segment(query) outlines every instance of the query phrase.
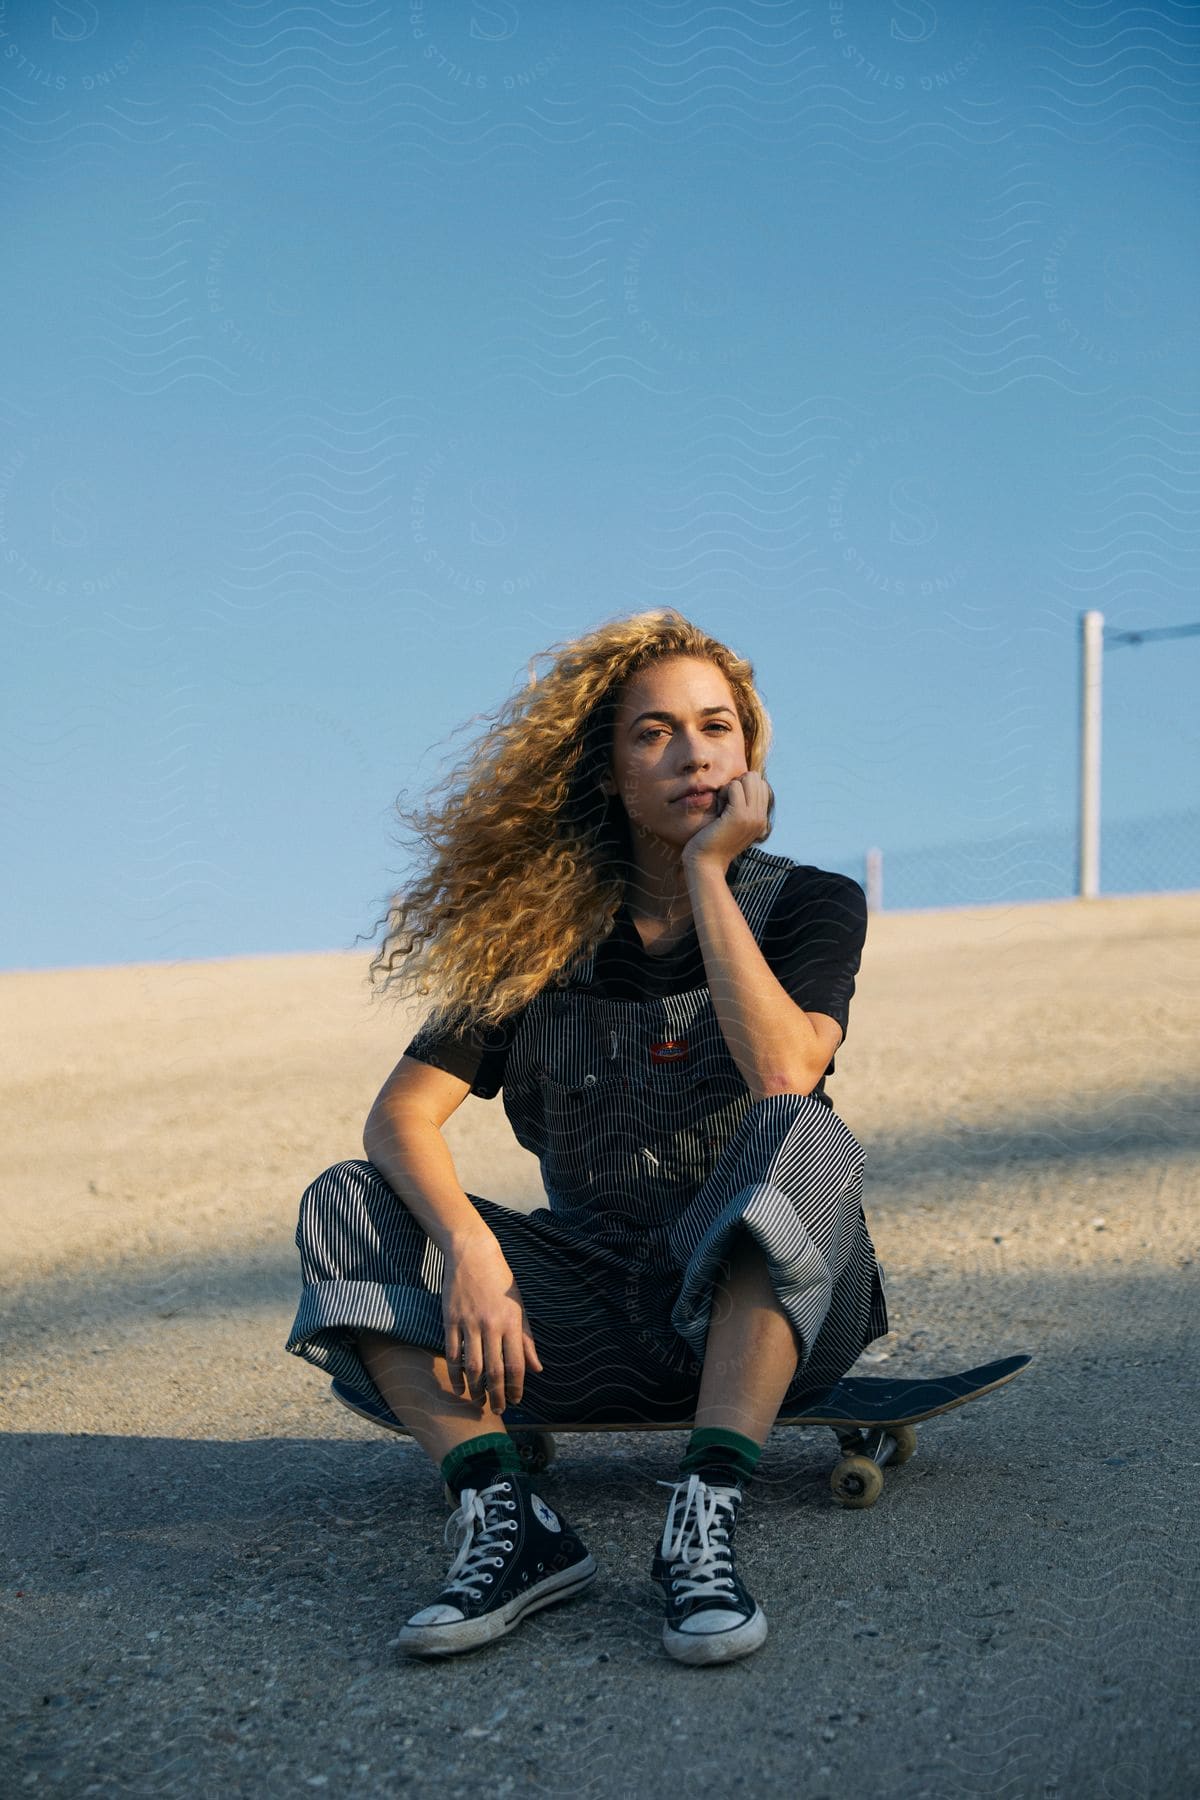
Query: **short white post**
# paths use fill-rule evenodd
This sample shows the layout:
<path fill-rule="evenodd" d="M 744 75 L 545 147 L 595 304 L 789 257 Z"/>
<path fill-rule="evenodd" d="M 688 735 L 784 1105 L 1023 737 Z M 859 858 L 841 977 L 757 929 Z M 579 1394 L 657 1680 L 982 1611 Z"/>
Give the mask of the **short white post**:
<path fill-rule="evenodd" d="M 1103 615 L 1100 611 L 1089 611 L 1079 616 L 1081 625 L 1079 843 L 1078 893 L 1081 898 L 1097 898 L 1100 890 L 1100 820 Z"/>
<path fill-rule="evenodd" d="M 866 880 L 865 889 L 869 913 L 883 912 L 883 851 L 879 848 L 869 848 L 866 852 L 865 862 L 866 868 Z"/>

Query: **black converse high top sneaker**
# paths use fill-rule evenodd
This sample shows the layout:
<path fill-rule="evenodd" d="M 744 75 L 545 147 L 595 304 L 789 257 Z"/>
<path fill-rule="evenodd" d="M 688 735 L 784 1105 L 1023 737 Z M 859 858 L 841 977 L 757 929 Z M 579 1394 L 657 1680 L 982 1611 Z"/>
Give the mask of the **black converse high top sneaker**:
<path fill-rule="evenodd" d="M 768 1634 L 765 1616 L 736 1574 L 733 1559 L 733 1540 L 742 1493 L 737 1485 L 710 1485 L 694 1472 L 674 1482 L 658 1482 L 673 1489 L 664 1533 L 652 1565 L 651 1578 L 662 1587 L 666 1600 L 663 1642 L 668 1655 L 687 1664 L 704 1664 L 731 1660 L 756 1650 Z"/>
<path fill-rule="evenodd" d="M 533 1490 L 531 1475 L 501 1473 L 482 1490 L 464 1487 L 446 1528 L 445 1542 L 457 1541 L 458 1549 L 437 1602 L 413 1614 L 390 1647 L 421 1655 L 445 1655 L 471 1649 L 509 1633 L 527 1614 L 577 1593 L 596 1577 L 596 1562 L 564 1519 Z"/>

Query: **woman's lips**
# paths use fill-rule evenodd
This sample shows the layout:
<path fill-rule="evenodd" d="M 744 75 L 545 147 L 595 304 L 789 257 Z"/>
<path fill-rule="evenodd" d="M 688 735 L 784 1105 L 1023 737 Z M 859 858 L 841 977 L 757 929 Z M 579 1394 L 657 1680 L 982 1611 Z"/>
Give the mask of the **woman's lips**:
<path fill-rule="evenodd" d="M 712 791 L 698 794 L 689 794 L 679 797 L 672 803 L 682 805 L 687 808 L 698 807 L 707 807 L 714 801 L 715 797 Z"/>

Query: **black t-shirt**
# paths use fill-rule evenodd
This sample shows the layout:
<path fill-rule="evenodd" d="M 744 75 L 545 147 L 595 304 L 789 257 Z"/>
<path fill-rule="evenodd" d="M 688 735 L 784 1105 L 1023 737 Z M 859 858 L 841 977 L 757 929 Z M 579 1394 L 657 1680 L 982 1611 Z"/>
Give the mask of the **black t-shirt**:
<path fill-rule="evenodd" d="M 845 1032 L 867 930 L 867 905 L 863 888 L 849 876 L 799 864 L 789 871 L 758 939 L 764 958 L 787 993 L 802 1009 L 833 1016 Z M 684 993 L 708 984 L 695 925 L 669 951 L 651 954 L 644 949 L 626 904 L 616 914 L 613 931 L 596 950 L 590 991 L 612 999 L 643 1001 Z M 432 1033 L 426 1022 L 406 1048 L 404 1053 L 469 1081 L 473 1095 L 494 1098 L 503 1085 L 504 1063 L 525 1009 L 521 1009 L 496 1026 L 465 1034 L 448 1027 Z M 832 1058 L 815 1092 L 822 1095 L 825 1077 L 836 1071 Z"/>

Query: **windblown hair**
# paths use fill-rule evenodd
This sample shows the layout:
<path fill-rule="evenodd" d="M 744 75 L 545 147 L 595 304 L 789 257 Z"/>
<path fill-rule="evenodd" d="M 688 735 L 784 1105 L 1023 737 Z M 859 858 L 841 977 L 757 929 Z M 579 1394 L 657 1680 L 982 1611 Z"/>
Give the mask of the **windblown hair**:
<path fill-rule="evenodd" d="M 669 607 L 614 619 L 581 636 L 533 656 L 525 688 L 481 718 L 494 721 L 469 753 L 430 791 L 445 798 L 416 812 L 394 809 L 424 842 L 425 855 L 416 879 L 390 898 L 385 939 L 370 965 L 369 980 L 397 996 L 436 993 L 430 1026 L 452 1023 L 464 1031 L 494 1026 L 549 985 L 566 985 L 572 967 L 610 934 L 633 865 L 630 821 L 620 797 L 602 792 L 600 779 L 610 771 L 613 730 L 622 688 L 629 678 L 663 656 L 688 655 L 715 663 L 729 683 L 743 731 L 749 770 L 764 773 L 771 723 L 754 685 L 752 664 Z"/>

